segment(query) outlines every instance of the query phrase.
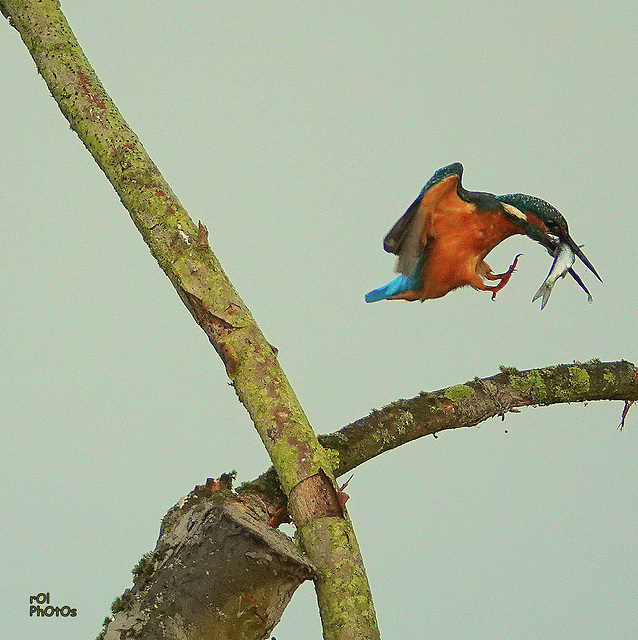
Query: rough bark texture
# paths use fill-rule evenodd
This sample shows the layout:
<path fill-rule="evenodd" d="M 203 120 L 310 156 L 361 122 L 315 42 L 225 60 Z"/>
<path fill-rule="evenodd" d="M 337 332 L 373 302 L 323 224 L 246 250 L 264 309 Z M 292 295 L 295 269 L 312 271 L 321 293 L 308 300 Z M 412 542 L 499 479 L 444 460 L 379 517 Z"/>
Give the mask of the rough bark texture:
<path fill-rule="evenodd" d="M 56 0 L 0 0 L 0 9 L 19 32 L 60 109 L 113 186 L 158 263 L 172 283 L 178 294 L 221 358 L 238 397 L 247 410 L 270 456 L 283 489 L 292 505 L 298 498 L 308 502 L 313 498 L 303 494 L 316 485 L 307 485 L 290 497 L 293 488 L 310 476 L 319 475 L 326 496 L 335 492 L 332 458 L 320 444 L 270 345 L 223 271 L 208 243 L 208 233 L 203 225 L 194 223 L 113 103 L 82 51 Z M 300 524 L 300 529 L 308 527 L 301 539 L 318 570 L 316 581 L 325 583 L 317 591 L 323 621 L 333 621 L 348 601 L 349 625 L 324 625 L 324 635 L 329 640 L 348 638 L 351 628 L 356 630 L 361 638 L 379 638 L 369 587 L 352 525 L 343 515 L 327 515 L 320 512 L 317 518 L 333 521 L 320 528 L 327 539 L 317 540 L 312 534 L 312 522 Z M 360 603 L 364 596 L 369 602 L 364 606 Z"/>
<path fill-rule="evenodd" d="M 322 445 L 335 451 L 338 456 L 335 472 L 336 476 L 343 474 L 365 461 L 412 440 L 448 429 L 474 426 L 490 418 L 518 411 L 520 407 L 600 400 L 622 400 L 629 401 L 638 399 L 638 370 L 633 363 L 625 361 L 604 363 L 596 360 L 585 363 L 564 364 L 538 369 L 519 371 L 512 367 L 502 367 L 500 373 L 492 377 L 474 380 L 433 392 L 423 392 L 412 399 L 398 400 L 344 427 L 335 433 L 319 437 Z"/>
<path fill-rule="evenodd" d="M 260 640 L 269 636 L 299 584 L 315 575 L 313 568 L 288 537 L 267 524 L 268 515 L 260 499 L 246 495 L 239 502 L 235 493 L 222 488 L 219 482 L 209 481 L 205 487 L 198 487 L 172 509 L 164 519 L 155 551 L 143 558 L 134 570 L 135 585 L 114 602 L 114 616 L 102 634 L 103 640 Z"/>
<path fill-rule="evenodd" d="M 298 536 L 314 566 L 325 636 L 331 640 L 378 637 L 368 585 L 353 530 L 334 484 L 334 466 L 340 474 L 381 453 L 421 436 L 456 427 L 474 425 L 494 415 L 502 415 L 520 406 L 600 399 L 636 400 L 636 368 L 628 363 L 570 365 L 525 372 L 508 369 L 494 378 L 475 381 L 397 402 L 321 440 L 335 455 L 321 447 L 277 361 L 276 356 L 211 252 L 205 227 L 194 223 L 117 110 L 83 54 L 55 0 L 0 0 L 0 8 L 20 33 L 59 107 L 115 188 L 161 268 L 222 359 L 238 397 L 246 407 L 276 467 L 283 491 L 290 499 L 293 518 L 299 516 Z M 268 634 L 296 585 L 312 573 L 289 544 L 265 525 L 262 517 L 251 518 L 235 498 L 212 499 L 180 506 L 163 527 L 156 553 L 136 568 L 137 586 L 119 602 L 119 608 L 106 633 L 108 638 L 167 638 L 185 640 L 205 638 L 261 638 Z M 321 495 L 330 497 L 329 505 L 322 502 Z"/>
<path fill-rule="evenodd" d="M 228 509 L 213 517 L 189 515 L 198 509 L 209 508 L 212 497 L 211 484 L 195 491 L 169 512 L 163 524 L 159 542 L 152 558 L 143 566 L 161 569 L 166 562 L 160 562 L 165 541 L 174 539 L 166 534 L 191 517 L 196 521 L 205 518 L 208 528 L 204 536 L 199 525 L 190 525 L 195 539 L 183 542 L 190 550 L 191 557 L 200 559 L 190 567 L 191 584 L 198 584 L 197 593 L 184 595 L 182 605 L 187 610 L 206 610 L 212 601 L 224 612 L 229 608 L 240 619 L 253 620 L 255 626 L 244 626 L 244 636 L 232 636 L 232 625 L 218 625 L 212 638 L 233 638 L 258 639 L 269 633 L 271 621 L 280 614 L 292 593 L 312 569 L 303 559 L 297 572 L 298 554 L 280 551 L 279 534 L 272 528 L 263 529 L 264 520 L 275 523 L 285 519 L 286 498 L 280 487 L 273 469 L 239 488 L 238 494 L 218 493 L 228 502 Z M 344 473 L 362 462 L 411 440 L 447 429 L 474 426 L 489 418 L 517 411 L 519 407 L 564 403 L 573 401 L 618 400 L 630 401 L 638 399 L 638 369 L 627 361 L 604 363 L 594 361 L 525 371 L 504 367 L 500 374 L 420 395 L 410 400 L 400 400 L 357 421 L 332 434 L 319 437 L 325 446 L 331 446 L 339 456 L 338 472 Z M 145 576 L 143 585 L 137 584 L 131 593 L 139 604 L 129 607 L 126 614 L 117 614 L 106 638 L 110 640 L 151 637 L 161 640 L 192 637 L 175 635 L 175 627 L 163 609 L 155 611 L 154 606 L 161 593 L 176 593 L 174 586 L 168 587 L 163 570 L 135 571 Z M 238 509 L 255 514 L 260 524 L 256 539 L 261 565 L 246 560 L 253 551 L 240 549 L 236 556 L 227 556 L 228 568 L 235 563 L 239 572 L 244 578 L 242 598 L 209 568 L 212 557 L 210 539 L 219 547 L 231 545 L 237 530 L 228 527 Z M 323 540 L 322 526 L 330 526 L 331 520 L 313 518 L 314 510 L 330 503 L 333 509 L 341 509 L 344 494 L 337 494 L 320 501 L 319 505 L 307 503 L 298 520 L 312 522 L 313 534 Z M 111 635 L 117 630 L 121 632 L 139 627 L 141 611 L 148 616 L 145 628 L 156 635 Z M 347 611 L 333 610 L 332 624 L 342 623 L 347 633 Z M 197 598 L 200 593 L 208 597 L 189 604 L 187 598 Z M 262 579 L 271 586 L 266 592 L 259 586 Z M 178 586 L 181 576 L 176 571 L 173 584 Z M 274 564 L 271 573 L 264 564 L 268 562 Z M 252 525 L 245 534 L 253 537 Z M 317 482 L 314 477 L 305 482 Z M 255 616 L 264 623 L 258 625 Z"/>

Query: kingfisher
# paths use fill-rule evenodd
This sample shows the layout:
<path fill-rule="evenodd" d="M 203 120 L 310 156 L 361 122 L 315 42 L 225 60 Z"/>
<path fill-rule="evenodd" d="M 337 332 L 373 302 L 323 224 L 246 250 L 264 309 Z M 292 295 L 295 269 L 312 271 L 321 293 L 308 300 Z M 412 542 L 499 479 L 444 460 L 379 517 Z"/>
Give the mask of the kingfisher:
<path fill-rule="evenodd" d="M 410 301 L 440 298 L 455 289 L 468 285 L 477 290 L 490 292 L 493 300 L 510 279 L 518 263 L 520 253 L 504 273 L 495 274 L 484 259 L 493 248 L 512 235 L 523 234 L 544 246 L 555 260 L 544 286 L 543 307 L 557 278 L 569 273 L 592 300 L 591 295 L 572 266 L 576 256 L 602 282 L 596 270 L 569 234 L 567 222 L 560 212 L 549 203 L 536 197 L 519 193 L 498 196 L 490 193 L 469 191 L 462 186 L 463 165 L 457 162 L 439 169 L 425 185 L 416 199 L 384 238 L 383 246 L 386 252 L 397 255 L 396 271 L 400 275 L 387 284 L 366 294 L 366 302 L 401 299 Z M 569 253 L 571 261 L 564 258 Z"/>

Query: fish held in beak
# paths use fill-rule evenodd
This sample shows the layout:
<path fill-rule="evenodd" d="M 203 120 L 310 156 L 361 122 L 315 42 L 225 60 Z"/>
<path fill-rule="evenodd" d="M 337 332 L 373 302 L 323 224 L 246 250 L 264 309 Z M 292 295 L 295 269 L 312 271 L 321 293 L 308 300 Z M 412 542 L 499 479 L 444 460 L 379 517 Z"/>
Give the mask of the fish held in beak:
<path fill-rule="evenodd" d="M 590 304 L 593 300 L 590 293 L 572 268 L 576 258 L 577 253 L 569 242 L 560 242 L 553 252 L 554 257 L 554 261 L 547 277 L 532 299 L 533 302 L 542 297 L 541 310 L 545 307 L 549 299 L 553 289 L 558 279 L 563 278 L 568 272 L 572 275 L 587 294 Z M 576 246 L 578 253 L 582 254 L 582 251 Z"/>

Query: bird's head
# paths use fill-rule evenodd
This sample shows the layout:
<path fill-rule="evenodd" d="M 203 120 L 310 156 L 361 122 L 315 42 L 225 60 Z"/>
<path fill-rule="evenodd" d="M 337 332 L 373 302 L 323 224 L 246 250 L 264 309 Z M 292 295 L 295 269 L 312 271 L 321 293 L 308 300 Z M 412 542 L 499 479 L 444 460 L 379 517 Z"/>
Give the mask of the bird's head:
<path fill-rule="evenodd" d="M 508 194 L 497 197 L 512 220 L 521 228 L 521 232 L 547 248 L 550 255 L 555 256 L 556 250 L 560 244 L 567 244 L 574 253 L 601 282 L 603 282 L 591 263 L 584 254 L 579 246 L 570 236 L 567 222 L 561 213 L 549 203 L 539 198 L 523 194 Z"/>

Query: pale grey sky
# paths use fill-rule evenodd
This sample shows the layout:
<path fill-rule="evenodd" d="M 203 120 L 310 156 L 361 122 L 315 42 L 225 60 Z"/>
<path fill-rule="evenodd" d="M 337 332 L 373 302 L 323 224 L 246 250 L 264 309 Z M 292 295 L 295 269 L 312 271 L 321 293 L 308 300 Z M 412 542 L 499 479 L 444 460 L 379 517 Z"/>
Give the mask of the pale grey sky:
<path fill-rule="evenodd" d="M 102 81 L 193 218 L 208 225 L 211 246 L 273 345 L 317 432 L 330 432 L 390 401 L 497 372 L 500 364 L 526 368 L 594 358 L 637 360 L 636 231 L 638 20 L 634 1 L 488 2 L 221 3 L 62 0 L 64 11 Z M 3 638 L 47 640 L 93 638 L 113 599 L 131 584 L 130 570 L 142 554 L 154 547 L 162 514 L 197 483 L 235 468 L 245 481 L 269 466 L 262 444 L 228 385 L 222 364 L 154 261 L 110 186 L 57 109 L 17 33 L 4 22 L 0 27 L 0 183 L 4 224 L 0 256 L 0 330 L 3 572 L 0 611 Z M 597 640 L 638 638 L 638 464 L 638 412 L 630 412 L 624 432 L 617 431 L 621 402 L 534 409 L 410 444 L 358 468 L 348 488 L 350 510 L 365 559 L 384 638 Z M 454 161 L 464 162 L 466 188 L 501 193 L 521 191 L 544 198 L 560 209 L 605 283 L 577 267 L 595 299 L 591 306 L 573 281 L 560 280 L 545 311 L 530 301 L 552 264 L 543 248 L 522 237 L 503 242 L 487 260 L 499 272 L 521 251 L 518 271 L 496 300 L 468 288 L 429 303 L 364 303 L 362 295 L 392 278 L 393 259 L 382 251 L 381 239 L 437 168 Z M 280 640 L 322 637 L 311 584 L 299 590 L 274 635 Z M 28 596 L 50 591 L 52 603 L 78 608 L 75 619 L 29 619 Z"/>

